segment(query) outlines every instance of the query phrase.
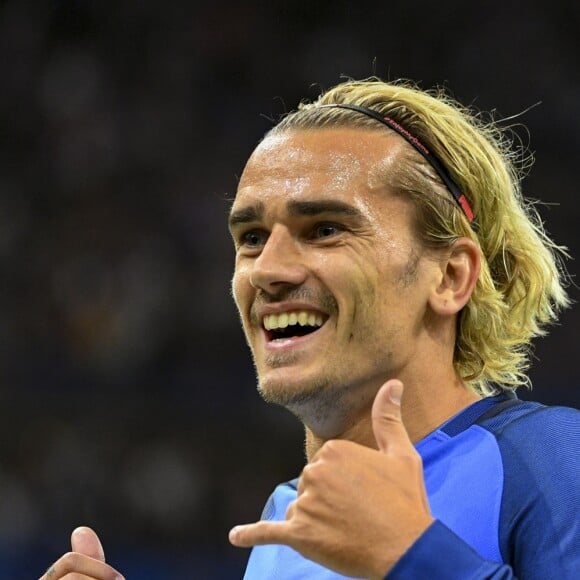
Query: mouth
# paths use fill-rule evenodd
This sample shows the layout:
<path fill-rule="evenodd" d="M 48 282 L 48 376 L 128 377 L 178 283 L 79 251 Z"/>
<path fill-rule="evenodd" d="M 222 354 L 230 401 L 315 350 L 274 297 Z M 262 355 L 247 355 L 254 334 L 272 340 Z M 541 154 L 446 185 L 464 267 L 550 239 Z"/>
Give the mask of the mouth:
<path fill-rule="evenodd" d="M 263 317 L 262 324 L 265 331 L 268 342 L 279 340 L 285 340 L 296 337 L 302 337 L 313 333 L 320 329 L 326 321 L 328 317 L 319 312 L 301 310 L 272 314 L 267 314 Z"/>

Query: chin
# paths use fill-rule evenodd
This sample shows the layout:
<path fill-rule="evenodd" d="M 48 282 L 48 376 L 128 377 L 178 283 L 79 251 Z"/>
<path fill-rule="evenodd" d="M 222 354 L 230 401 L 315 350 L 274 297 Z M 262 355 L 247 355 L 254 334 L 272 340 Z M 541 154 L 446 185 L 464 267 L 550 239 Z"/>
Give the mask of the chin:
<path fill-rule="evenodd" d="M 259 378 L 258 383 L 258 392 L 266 402 L 287 406 L 298 400 L 302 399 L 310 393 L 312 389 L 309 385 L 295 380 L 285 380 L 279 376 L 276 377 L 270 376 L 274 373 L 268 373 L 268 375 Z"/>
<path fill-rule="evenodd" d="M 336 387 L 337 383 L 328 376 L 320 377 L 305 377 L 301 379 L 296 379 L 296 373 L 277 373 L 273 371 L 259 378 L 258 385 L 258 390 L 265 402 L 277 404 L 285 407 L 297 414 L 302 415 L 297 410 L 318 407 L 325 405 L 333 408 L 342 390 Z"/>

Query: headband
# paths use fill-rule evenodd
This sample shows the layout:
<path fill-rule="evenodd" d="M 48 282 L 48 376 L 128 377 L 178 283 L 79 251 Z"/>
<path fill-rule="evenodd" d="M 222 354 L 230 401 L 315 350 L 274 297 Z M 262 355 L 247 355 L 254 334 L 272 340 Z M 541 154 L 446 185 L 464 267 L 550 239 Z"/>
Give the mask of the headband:
<path fill-rule="evenodd" d="M 335 103 L 322 105 L 322 107 L 333 107 L 347 109 L 358 112 L 375 119 L 392 129 L 406 140 L 411 145 L 429 162 L 449 191 L 465 215 L 472 228 L 476 230 L 476 226 L 472 209 L 467 199 L 450 175 L 446 168 L 438 158 L 432 153 L 427 148 L 421 141 L 393 119 L 371 109 L 353 104 Z"/>

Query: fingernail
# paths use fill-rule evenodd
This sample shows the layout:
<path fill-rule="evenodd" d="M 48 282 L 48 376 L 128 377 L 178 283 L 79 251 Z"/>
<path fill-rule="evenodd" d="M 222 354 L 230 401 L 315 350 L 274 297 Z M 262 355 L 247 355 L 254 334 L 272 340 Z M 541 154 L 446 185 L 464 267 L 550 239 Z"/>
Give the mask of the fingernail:
<path fill-rule="evenodd" d="M 395 382 L 390 385 L 389 396 L 390 400 L 396 405 L 400 407 L 402 395 L 403 389 L 403 385 L 399 382 Z"/>

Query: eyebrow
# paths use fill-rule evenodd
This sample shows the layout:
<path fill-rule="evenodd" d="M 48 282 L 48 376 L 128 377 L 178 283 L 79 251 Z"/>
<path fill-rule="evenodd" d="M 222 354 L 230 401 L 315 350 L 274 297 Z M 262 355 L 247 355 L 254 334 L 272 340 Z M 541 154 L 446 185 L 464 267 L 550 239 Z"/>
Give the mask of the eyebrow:
<path fill-rule="evenodd" d="M 260 204 L 244 207 L 236 211 L 232 211 L 228 219 L 228 225 L 231 230 L 237 224 L 254 222 L 259 220 L 263 215 L 264 211 L 264 207 L 263 203 L 258 203 Z"/>
<path fill-rule="evenodd" d="M 313 201 L 290 201 L 287 205 L 288 211 L 290 215 L 298 217 L 303 216 L 316 216 L 322 214 L 337 214 L 362 219 L 364 216 L 358 209 L 349 204 L 340 201 L 330 200 L 317 200 Z M 234 211 L 229 216 L 228 223 L 230 230 L 238 224 L 249 223 L 258 221 L 263 217 L 264 211 L 264 203 L 247 206 Z"/>
<path fill-rule="evenodd" d="M 288 203 L 288 209 L 290 214 L 296 216 L 314 216 L 326 213 L 340 214 L 353 217 L 362 217 L 362 213 L 352 205 L 343 202 L 330 200 L 314 201 L 292 201 Z"/>

